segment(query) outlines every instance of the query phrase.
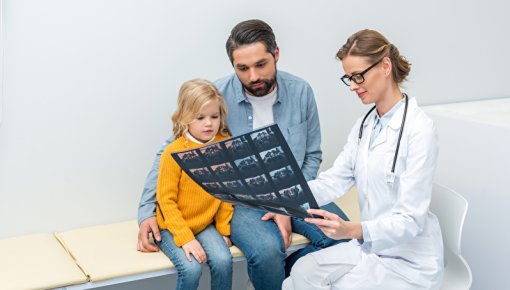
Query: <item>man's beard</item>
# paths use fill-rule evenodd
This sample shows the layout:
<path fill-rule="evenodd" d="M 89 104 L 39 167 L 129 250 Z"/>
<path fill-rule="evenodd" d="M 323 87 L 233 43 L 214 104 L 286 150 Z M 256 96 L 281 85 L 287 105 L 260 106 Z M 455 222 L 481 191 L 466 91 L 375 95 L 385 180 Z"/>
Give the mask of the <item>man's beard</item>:
<path fill-rule="evenodd" d="M 267 95 L 273 88 L 275 84 L 276 80 L 276 71 L 272 78 L 266 79 L 260 79 L 254 82 L 251 82 L 247 85 L 243 84 L 244 89 L 250 93 L 251 95 L 259 97 Z M 262 82 L 262 86 L 253 89 L 253 85 L 258 84 L 256 85 L 261 84 Z"/>

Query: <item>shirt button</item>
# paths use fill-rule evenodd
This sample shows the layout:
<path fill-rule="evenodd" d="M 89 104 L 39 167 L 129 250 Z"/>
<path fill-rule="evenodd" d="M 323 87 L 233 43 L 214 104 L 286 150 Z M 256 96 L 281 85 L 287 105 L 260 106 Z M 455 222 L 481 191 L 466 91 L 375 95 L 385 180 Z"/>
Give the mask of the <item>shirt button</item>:
<path fill-rule="evenodd" d="M 251 120 L 252 118 L 252 116 L 248 116 L 248 119 Z"/>

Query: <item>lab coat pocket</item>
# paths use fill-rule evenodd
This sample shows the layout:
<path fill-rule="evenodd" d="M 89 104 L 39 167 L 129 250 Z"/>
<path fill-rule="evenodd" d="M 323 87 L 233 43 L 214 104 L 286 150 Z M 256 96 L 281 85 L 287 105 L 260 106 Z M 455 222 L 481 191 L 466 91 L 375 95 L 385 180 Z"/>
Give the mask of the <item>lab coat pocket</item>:
<path fill-rule="evenodd" d="M 297 125 L 288 128 L 288 136 L 287 140 L 294 156 L 298 164 L 301 166 L 304 160 L 306 148 L 307 138 L 307 120 Z"/>

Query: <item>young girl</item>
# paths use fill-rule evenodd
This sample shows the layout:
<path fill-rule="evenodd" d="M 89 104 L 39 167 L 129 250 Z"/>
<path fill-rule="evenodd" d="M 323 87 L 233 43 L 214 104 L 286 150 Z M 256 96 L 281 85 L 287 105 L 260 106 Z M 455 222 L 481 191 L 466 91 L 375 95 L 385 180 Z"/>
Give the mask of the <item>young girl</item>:
<path fill-rule="evenodd" d="M 208 263 L 211 271 L 211 289 L 216 290 L 232 289 L 232 260 L 229 248 L 231 244 L 229 237 L 230 233 L 230 222 L 233 212 L 233 208 L 231 204 L 220 201 L 206 192 L 187 175 L 182 170 L 172 157 L 170 153 L 202 146 L 228 137 L 225 119 L 227 112 L 223 97 L 210 81 L 195 79 L 184 83 L 179 92 L 177 109 L 172 117 L 173 125 L 174 141 L 167 147 L 161 156 L 157 190 L 158 209 L 156 215 L 162 238 L 157 244 L 170 259 L 178 270 L 178 276 L 176 289 L 197 289 L 202 270 L 202 263 Z"/>

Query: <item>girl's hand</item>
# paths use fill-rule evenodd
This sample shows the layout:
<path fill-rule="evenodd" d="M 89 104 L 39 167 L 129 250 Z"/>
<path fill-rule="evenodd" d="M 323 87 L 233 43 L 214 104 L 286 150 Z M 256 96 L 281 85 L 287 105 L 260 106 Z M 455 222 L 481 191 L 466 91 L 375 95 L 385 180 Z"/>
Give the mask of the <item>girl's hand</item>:
<path fill-rule="evenodd" d="M 182 247 L 185 252 L 187 258 L 190 263 L 192 260 L 191 255 L 193 255 L 198 262 L 201 263 L 206 263 L 207 261 L 207 257 L 199 241 L 195 239 L 194 239 L 189 242 L 183 245 Z"/>
<path fill-rule="evenodd" d="M 230 247 L 232 246 L 232 243 L 229 237 L 227 236 L 223 236 L 223 238 L 229 248 Z"/>
<path fill-rule="evenodd" d="M 341 239 L 362 239 L 363 236 L 362 231 L 361 223 L 346 221 L 341 218 L 337 215 L 324 210 L 318 209 L 309 209 L 308 213 L 321 216 L 323 217 L 323 219 L 317 218 L 305 218 L 305 221 L 314 224 L 330 238 L 338 240 Z"/>

